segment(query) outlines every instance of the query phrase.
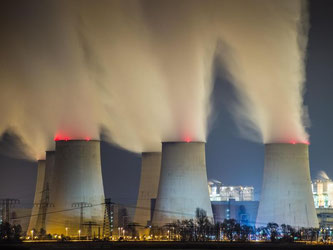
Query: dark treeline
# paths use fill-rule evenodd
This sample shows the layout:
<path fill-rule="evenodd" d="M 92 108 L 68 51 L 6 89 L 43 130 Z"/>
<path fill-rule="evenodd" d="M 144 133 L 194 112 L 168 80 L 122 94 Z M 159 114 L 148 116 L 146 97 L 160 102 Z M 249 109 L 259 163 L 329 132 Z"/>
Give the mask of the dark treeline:
<path fill-rule="evenodd" d="M 20 241 L 20 238 L 22 233 L 22 229 L 20 225 L 12 225 L 7 222 L 5 222 L 0 224 L 0 241 Z"/>
<path fill-rule="evenodd" d="M 170 223 L 161 227 L 151 227 L 149 234 L 140 239 L 147 240 L 159 240 L 182 241 L 221 241 L 226 240 L 232 242 L 245 242 L 253 240 L 259 240 L 275 242 L 316 241 L 320 240 L 324 242 L 331 240 L 331 231 L 329 230 L 314 228 L 304 228 L 296 229 L 286 224 L 279 225 L 275 223 L 269 223 L 265 226 L 257 228 L 247 225 L 242 225 L 234 219 L 226 219 L 222 222 L 212 223 L 204 210 L 197 208 L 195 219 L 182 220 L 178 220 L 173 223 Z M 0 225 L 0 241 L 19 241 L 22 235 L 22 229 L 20 225 L 12 225 L 5 222 Z M 142 227 L 136 223 L 129 223 L 125 226 L 127 239 L 139 239 L 137 227 Z M 47 234 L 43 228 L 38 233 L 35 229 L 34 234 L 38 239 L 45 240 L 53 239 L 51 234 Z M 61 241 L 70 240 L 72 239 L 61 234 Z M 82 236 L 81 239 L 89 239 Z M 125 240 L 122 236 L 120 239 Z"/>
<path fill-rule="evenodd" d="M 150 232 L 154 239 L 162 238 L 164 239 L 184 241 L 193 241 L 228 240 L 231 242 L 235 241 L 240 242 L 244 242 L 252 240 L 269 240 L 272 242 L 294 242 L 295 240 L 318 241 L 320 234 L 324 242 L 329 239 L 329 231 L 320 231 L 319 228 L 301 228 L 297 230 L 291 226 L 283 224 L 279 226 L 277 223 L 269 223 L 265 226 L 257 228 L 247 225 L 242 225 L 234 219 L 226 219 L 222 222 L 212 223 L 208 218 L 205 211 L 198 208 L 196 211 L 196 215 L 195 219 L 183 220 L 168 224 L 163 227 L 152 227 Z"/>

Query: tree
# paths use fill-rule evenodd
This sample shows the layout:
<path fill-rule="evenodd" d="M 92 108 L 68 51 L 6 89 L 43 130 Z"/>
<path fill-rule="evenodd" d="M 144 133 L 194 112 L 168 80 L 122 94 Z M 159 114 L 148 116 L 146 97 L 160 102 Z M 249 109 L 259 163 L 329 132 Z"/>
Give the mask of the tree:
<path fill-rule="evenodd" d="M 202 241 L 206 241 L 208 238 L 209 232 L 212 225 L 209 219 L 208 219 L 206 211 L 202 209 L 198 208 L 196 210 L 196 222 L 197 226 L 196 235 L 196 240 Z"/>
<path fill-rule="evenodd" d="M 239 226 L 235 219 L 225 219 L 222 224 L 222 228 L 223 234 L 227 236 L 231 243 L 234 239 L 234 233 Z"/>
<path fill-rule="evenodd" d="M 270 236 L 271 242 L 275 242 L 276 240 L 277 235 L 278 237 L 278 230 L 277 232 L 278 226 L 278 224 L 276 223 L 271 223 L 273 222 L 269 223 L 268 222 L 267 227 L 270 233 Z"/>
<path fill-rule="evenodd" d="M 19 241 L 21 235 L 22 229 L 20 225 L 16 225 L 12 226 L 7 222 L 3 222 L 5 223 L 0 224 L 0 241 Z"/>
<path fill-rule="evenodd" d="M 249 234 L 253 231 L 252 227 L 251 227 L 247 225 L 242 225 L 241 228 L 241 240 L 243 241 L 247 241 L 249 238 Z"/>

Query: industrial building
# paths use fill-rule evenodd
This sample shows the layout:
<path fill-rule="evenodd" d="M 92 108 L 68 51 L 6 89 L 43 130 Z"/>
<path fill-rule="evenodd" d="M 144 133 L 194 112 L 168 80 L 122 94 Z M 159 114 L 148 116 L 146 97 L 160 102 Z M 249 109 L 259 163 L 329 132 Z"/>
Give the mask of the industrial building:
<path fill-rule="evenodd" d="M 96 237 L 101 234 L 101 228 L 103 227 L 104 209 L 104 191 L 102 177 L 100 151 L 100 142 L 96 140 L 58 140 L 56 144 L 53 178 L 51 183 L 50 194 L 52 206 L 49 207 L 45 222 L 47 233 L 76 237 L 86 236 L 91 237 Z"/>
<path fill-rule="evenodd" d="M 328 178 L 323 178 L 317 179 L 312 182 L 312 189 L 315 207 L 318 208 L 333 208 L 333 181 L 327 177 Z"/>
<path fill-rule="evenodd" d="M 218 222 L 222 223 L 226 219 L 234 219 L 242 225 L 255 226 L 257 215 L 258 208 L 259 204 L 259 201 L 237 201 L 233 199 L 229 199 L 228 201 L 212 201 L 212 206 L 214 217 L 214 223 Z"/>
<path fill-rule="evenodd" d="M 209 218 L 213 219 L 212 209 L 209 197 L 206 168 L 205 151 L 205 142 L 162 142 L 162 159 L 160 179 L 158 191 L 152 222 L 152 226 L 162 226 L 168 223 L 174 222 L 176 220 L 190 219 L 195 217 L 195 212 L 197 208 L 205 210 Z"/>
<path fill-rule="evenodd" d="M 270 222 L 274 222 L 280 225 L 283 224 L 290 225 L 293 227 L 319 227 L 311 187 L 311 182 L 309 165 L 308 144 L 271 143 L 265 145 L 265 161 L 261 196 L 258 211 L 256 226 L 258 227 L 267 225 Z"/>
<path fill-rule="evenodd" d="M 213 180 L 209 180 L 208 183 L 210 199 L 212 201 L 228 201 L 232 199 L 236 201 L 253 201 L 254 199 L 254 187 L 248 186 L 228 186 L 222 185 L 221 181 Z"/>

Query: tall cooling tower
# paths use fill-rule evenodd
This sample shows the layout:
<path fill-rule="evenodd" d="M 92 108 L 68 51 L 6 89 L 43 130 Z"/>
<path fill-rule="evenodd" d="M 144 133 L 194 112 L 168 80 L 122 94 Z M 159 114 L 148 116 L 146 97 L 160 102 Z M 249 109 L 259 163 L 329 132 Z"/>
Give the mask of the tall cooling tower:
<path fill-rule="evenodd" d="M 151 199 L 156 199 L 157 195 L 160 175 L 161 165 L 161 152 L 142 152 L 141 167 L 141 171 L 140 184 L 137 203 L 135 214 L 134 221 L 142 226 L 147 226 L 147 222 L 151 220 Z"/>
<path fill-rule="evenodd" d="M 28 228 L 27 235 L 30 235 L 31 230 L 35 230 L 34 235 L 36 235 L 40 230 L 40 225 L 37 225 L 37 221 L 41 221 L 41 216 L 40 209 L 42 197 L 42 193 L 44 185 L 45 169 L 45 160 L 39 160 L 38 163 L 37 178 L 35 192 L 34 200 L 34 204 L 32 210 L 29 224 Z"/>
<path fill-rule="evenodd" d="M 205 142 L 164 142 L 162 145 L 162 161 L 159 188 L 152 223 L 155 226 L 161 226 L 179 219 L 179 220 L 195 218 L 195 210 L 198 208 L 203 209 L 207 212 L 207 216 L 211 219 L 213 218 L 211 203 L 209 197 L 207 178 L 205 156 Z"/>
<path fill-rule="evenodd" d="M 96 140 L 76 140 L 62 141 L 56 141 L 55 166 L 54 177 L 52 185 L 51 200 L 53 204 L 50 208 L 46 220 L 46 229 L 47 233 L 56 234 L 61 234 L 71 236 L 98 236 L 98 227 L 103 228 L 104 208 L 104 194 L 102 178 L 100 152 L 100 142 Z"/>
<path fill-rule="evenodd" d="M 55 151 L 46 151 L 46 162 L 44 180 L 42 194 L 41 199 L 41 203 L 40 207 L 39 212 L 42 215 L 38 217 L 37 224 L 39 228 L 41 228 L 46 229 L 46 225 L 45 225 L 47 213 L 49 212 L 49 207 L 53 206 L 53 204 L 51 201 L 52 194 L 51 193 L 52 190 L 55 191 L 52 184 L 53 179 L 54 175 L 55 153 Z"/>
<path fill-rule="evenodd" d="M 318 221 L 315 210 L 311 187 L 308 150 L 308 144 L 297 144 L 274 143 L 265 145 L 265 162 L 261 195 L 258 212 L 256 227 L 265 226 L 270 222 L 274 222 L 280 225 L 284 224 L 296 227 L 318 227 Z"/>

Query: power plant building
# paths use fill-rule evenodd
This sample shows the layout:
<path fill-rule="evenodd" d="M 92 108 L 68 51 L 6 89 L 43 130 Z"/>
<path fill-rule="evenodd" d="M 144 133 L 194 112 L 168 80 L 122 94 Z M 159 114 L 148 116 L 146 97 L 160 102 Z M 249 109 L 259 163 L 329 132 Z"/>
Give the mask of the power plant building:
<path fill-rule="evenodd" d="M 333 208 L 333 181 L 329 179 L 317 179 L 312 183 L 312 187 L 314 202 L 316 208 Z"/>
<path fill-rule="evenodd" d="M 151 202 L 152 199 L 156 199 L 157 195 L 160 176 L 161 164 L 161 152 L 143 152 L 141 160 L 141 170 L 140 185 L 138 194 L 138 198 L 135 213 L 134 222 L 142 226 L 146 226 L 151 224 L 151 215 L 152 211 Z"/>
<path fill-rule="evenodd" d="M 311 188 L 311 182 L 309 165 L 308 144 L 303 144 L 272 143 L 265 145 L 265 163 L 263 177 L 263 182 L 256 225 L 258 227 L 265 226 L 272 221 L 280 225 L 285 224 L 294 227 L 311 227 L 315 228 L 319 226 L 313 199 Z"/>
<path fill-rule="evenodd" d="M 213 219 L 212 209 L 209 197 L 206 168 L 205 151 L 205 142 L 162 142 L 162 161 L 160 179 L 158 191 L 152 222 L 152 226 L 163 226 L 166 224 L 171 223 L 177 220 L 190 219 L 194 218 L 196 209 L 199 208 L 205 210 L 209 218 Z"/>
<path fill-rule="evenodd" d="M 212 201 L 228 201 L 231 199 L 237 201 L 253 201 L 254 199 L 254 187 L 250 186 L 224 186 L 220 181 L 214 180 L 210 180 L 209 179 L 208 184 L 210 199 Z"/>
<path fill-rule="evenodd" d="M 104 205 L 104 191 L 102 177 L 100 151 L 100 142 L 96 140 L 62 140 L 56 141 L 55 168 L 50 195 L 52 206 L 49 207 L 49 211 L 46 217 L 46 229 L 47 233 L 77 237 L 84 236 L 93 237 L 97 237 L 103 227 Z"/>

